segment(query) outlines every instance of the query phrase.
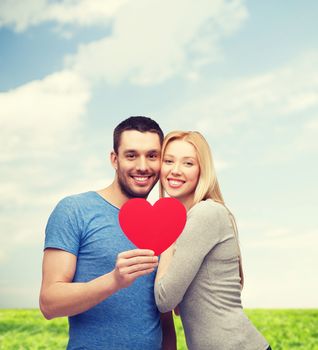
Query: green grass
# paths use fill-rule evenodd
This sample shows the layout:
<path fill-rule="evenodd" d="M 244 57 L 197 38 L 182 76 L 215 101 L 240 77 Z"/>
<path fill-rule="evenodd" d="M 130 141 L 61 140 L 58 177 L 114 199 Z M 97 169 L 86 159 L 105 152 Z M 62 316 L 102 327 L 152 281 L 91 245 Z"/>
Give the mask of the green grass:
<path fill-rule="evenodd" d="M 276 310 L 264 309 L 255 309 L 251 310 L 245 310 L 247 315 L 254 324 L 261 332 L 269 342 L 273 350 L 291 350 L 295 349 L 310 350 L 318 350 L 318 309 L 311 310 L 305 309 Z"/>
<path fill-rule="evenodd" d="M 33 350 L 48 349 L 57 350 L 66 348 L 67 340 L 67 320 L 64 318 L 47 321 L 43 318 L 38 310 L 0 310 L 0 350 Z M 254 309 L 245 311 L 255 325 L 264 335 L 271 345 L 273 350 L 292 350 L 296 349 L 309 350 L 318 350 L 318 310 L 286 310 Z M 178 350 L 187 350 L 181 326 L 180 318 L 175 318 L 178 341 Z"/>

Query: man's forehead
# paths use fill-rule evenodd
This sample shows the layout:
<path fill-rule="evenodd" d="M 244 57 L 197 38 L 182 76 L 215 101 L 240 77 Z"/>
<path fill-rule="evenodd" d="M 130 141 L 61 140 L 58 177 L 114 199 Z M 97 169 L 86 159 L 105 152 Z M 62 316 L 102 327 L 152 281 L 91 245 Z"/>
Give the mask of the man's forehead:
<path fill-rule="evenodd" d="M 120 139 L 119 148 L 123 151 L 129 150 L 133 150 L 142 152 L 155 151 L 161 151 L 160 139 L 158 134 L 153 132 L 140 132 L 136 130 L 125 130 L 121 135 Z"/>

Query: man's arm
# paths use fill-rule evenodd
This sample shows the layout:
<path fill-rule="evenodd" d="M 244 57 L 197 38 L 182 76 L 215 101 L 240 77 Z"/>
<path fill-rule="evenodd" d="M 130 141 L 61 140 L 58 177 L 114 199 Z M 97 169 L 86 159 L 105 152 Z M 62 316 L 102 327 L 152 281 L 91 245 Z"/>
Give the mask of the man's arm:
<path fill-rule="evenodd" d="M 161 322 L 163 335 L 162 350 L 177 350 L 177 345 L 176 336 L 172 312 L 169 312 L 161 314 Z"/>
<path fill-rule="evenodd" d="M 43 314 L 47 319 L 51 319 L 55 317 L 70 316 L 78 314 L 88 310 L 119 290 L 127 287 L 133 283 L 136 278 L 151 273 L 157 265 L 158 259 L 151 250 L 137 249 L 121 253 L 117 257 L 116 265 L 113 271 L 88 282 L 72 282 L 76 269 L 77 256 L 62 250 L 49 248 L 44 251 L 42 278 L 42 283 L 40 295 L 40 308 Z"/>

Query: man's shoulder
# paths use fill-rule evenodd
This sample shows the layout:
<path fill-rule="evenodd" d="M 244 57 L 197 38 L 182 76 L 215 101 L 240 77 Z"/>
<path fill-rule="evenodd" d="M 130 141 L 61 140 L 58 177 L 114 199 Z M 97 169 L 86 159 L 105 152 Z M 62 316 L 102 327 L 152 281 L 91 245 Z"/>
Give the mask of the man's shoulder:
<path fill-rule="evenodd" d="M 108 212 L 117 214 L 118 208 L 116 207 L 99 194 L 97 191 L 89 191 L 86 192 L 75 194 L 70 195 L 63 198 L 58 202 L 57 207 L 62 208 L 68 211 L 78 211 L 84 213 L 88 211 L 92 213 L 98 211 L 102 210 L 104 213 Z"/>
<path fill-rule="evenodd" d="M 86 192 L 65 196 L 57 202 L 55 209 L 63 210 L 67 212 L 73 211 L 77 209 L 85 208 L 87 205 L 91 205 L 92 201 L 96 201 L 96 199 L 93 191 L 90 191 Z"/>
<path fill-rule="evenodd" d="M 75 194 L 68 195 L 62 198 L 59 202 L 66 203 L 79 203 L 83 202 L 84 203 L 88 201 L 92 201 L 93 199 L 95 202 L 98 196 L 96 192 L 92 191 L 88 191 L 84 192 Z"/>
<path fill-rule="evenodd" d="M 90 215 L 94 214 L 96 210 L 96 205 L 94 205 L 94 194 L 91 190 L 90 192 L 84 192 L 82 193 L 69 195 L 64 197 L 58 201 L 50 215 L 48 222 L 48 224 L 54 223 L 54 224 L 63 222 L 64 224 L 67 222 L 72 222 L 78 224 L 84 222 L 87 218 L 89 219 Z"/>

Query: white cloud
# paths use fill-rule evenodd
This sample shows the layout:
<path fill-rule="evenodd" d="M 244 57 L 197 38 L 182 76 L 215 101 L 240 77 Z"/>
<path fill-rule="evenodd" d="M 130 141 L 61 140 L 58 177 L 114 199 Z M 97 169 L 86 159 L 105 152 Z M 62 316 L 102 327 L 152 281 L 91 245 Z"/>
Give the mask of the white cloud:
<path fill-rule="evenodd" d="M 48 13 L 45 20 L 54 20 L 60 23 L 65 24 L 75 24 L 85 26 L 100 24 L 100 25 L 104 25 L 108 22 L 106 20 L 112 17 L 117 12 L 119 8 L 129 0 L 82 0 L 78 1 L 68 0 L 63 2 L 53 3 L 48 6 Z"/>
<path fill-rule="evenodd" d="M 318 308 L 316 293 L 318 286 L 317 280 L 309 276 L 311 274 L 315 275 L 316 271 L 310 267 L 302 272 L 303 264 L 302 264 L 297 271 L 291 269 L 287 264 L 281 265 L 279 260 L 275 261 L 276 267 L 271 264 L 268 268 L 267 272 L 265 275 L 266 270 L 258 270 L 258 278 L 247 275 L 246 283 L 242 293 L 242 302 L 244 307 L 249 308 Z M 267 254 L 267 258 L 271 259 L 270 254 Z"/>
<path fill-rule="evenodd" d="M 62 71 L 48 76 L 41 80 L 28 83 L 13 90 L 0 94 L 0 144 L 2 151 L 0 158 L 3 161 L 7 161 L 28 151 L 41 154 L 50 151 L 55 151 L 62 143 L 69 139 L 69 136 L 80 126 L 80 119 L 85 113 L 87 104 L 90 97 L 90 92 L 88 84 L 79 76 L 73 72 L 67 71 Z"/>
<path fill-rule="evenodd" d="M 13 1 L 9 0 L 4 0 L 0 2 L 0 26 L 5 26 L 14 27 L 16 31 L 21 31 L 25 29 L 29 26 L 34 25 L 40 23 L 43 16 L 47 7 L 48 2 L 45 0 L 27 0 L 23 1 L 17 0 Z"/>
<path fill-rule="evenodd" d="M 131 1 L 120 8 L 114 17 L 112 35 L 91 43 L 80 46 L 77 54 L 67 58 L 66 62 L 67 66 L 86 76 L 96 80 L 102 79 L 111 84 L 116 84 L 127 78 L 132 84 L 145 85 L 156 84 L 177 75 L 187 76 L 191 79 L 196 76 L 196 72 L 201 66 L 219 59 L 220 55 L 219 43 L 220 39 L 233 33 L 239 28 L 247 16 L 247 11 L 241 1 L 217 1 L 203 0 L 196 2 L 189 0 L 178 0 L 174 1 L 162 0 L 136 0 Z"/>
<path fill-rule="evenodd" d="M 303 232 L 301 234 L 294 232 L 290 229 L 284 228 L 277 228 L 266 231 L 262 233 L 260 229 L 258 231 L 259 233 L 257 237 L 253 238 L 249 237 L 243 241 L 244 246 L 249 249 L 260 248 L 260 247 L 266 249 L 268 248 L 282 251 L 286 249 L 295 252 L 301 250 L 305 251 L 305 250 L 309 253 L 314 250 L 315 250 L 318 245 L 318 231 L 314 230 Z"/>
<path fill-rule="evenodd" d="M 66 174 L 54 171 L 55 176 L 51 176 L 52 169 L 60 163 L 54 162 L 56 153 L 74 148 L 74 136 L 81 126 L 81 118 L 85 113 L 87 104 L 90 98 L 90 88 L 86 81 L 72 71 L 62 71 L 48 76 L 41 80 L 31 82 L 7 92 L 0 93 L 0 145 L 1 151 L 0 160 L 1 164 L 0 189 L 2 216 L 0 220 L 3 228 L 0 241 L 1 245 L 0 260 L 5 263 L 8 251 L 12 250 L 14 246 L 39 242 L 45 226 L 44 218 L 48 216 L 48 209 L 52 206 L 57 181 Z M 73 182 L 76 186 L 76 181 L 70 177 L 68 183 Z"/>
<path fill-rule="evenodd" d="M 113 17 L 116 12 L 127 0 L 79 0 L 81 1 L 67 0 L 54 2 L 47 0 L 2 0 L 0 3 L 0 27 L 3 26 L 13 27 L 18 32 L 28 29 L 29 27 L 39 25 L 45 22 L 51 21 L 61 25 L 69 24 L 82 26 L 99 25 L 109 24 L 109 20 Z"/>
<path fill-rule="evenodd" d="M 14 281 L 14 286 L 11 280 L 8 285 L 0 286 L 0 308 L 33 308 L 38 307 L 39 303 L 39 294 L 41 283 L 40 279 L 37 277 L 36 281 L 32 281 L 29 286 L 25 286 L 25 279 L 23 282 L 19 281 Z"/>
<path fill-rule="evenodd" d="M 304 124 L 302 128 L 299 132 L 299 136 L 296 138 L 295 143 L 295 148 L 299 150 L 299 152 L 309 151 L 310 152 L 317 152 L 318 150 L 318 117 L 314 118 L 313 118 Z"/>
<path fill-rule="evenodd" d="M 239 127 L 262 120 L 271 123 L 278 118 L 289 118 L 293 116 L 299 116 L 300 123 L 305 111 L 318 107 L 318 72 L 316 68 L 318 64 L 318 52 L 314 51 L 304 55 L 280 68 L 269 72 L 245 78 L 236 79 L 219 86 L 218 90 L 212 89 L 193 97 L 178 109 L 171 111 L 171 125 L 176 120 L 184 120 L 184 128 L 191 125 L 191 129 L 201 130 L 213 137 L 221 137 L 229 133 L 236 131 Z M 315 122 L 308 125 L 314 125 L 310 130 L 316 130 Z M 309 132 L 309 127 L 305 127 L 304 133 Z M 195 124 L 193 119 L 197 120 Z"/>
<path fill-rule="evenodd" d="M 257 236 L 245 238 L 241 236 L 243 251 L 243 263 L 246 279 L 246 284 L 243 293 L 243 299 L 245 307 L 284 308 L 288 308 L 292 307 L 296 308 L 317 307 L 316 291 L 318 287 L 316 275 L 316 248 L 318 244 L 318 233 L 316 228 L 300 232 L 295 232 L 292 228 L 285 228 L 274 228 L 262 232 L 262 228 L 257 230 Z"/>
<path fill-rule="evenodd" d="M 6 251 L 2 250 L 0 250 L 0 265 L 1 265 L 7 261 L 8 261 L 8 255 Z"/>
<path fill-rule="evenodd" d="M 222 51 L 220 47 L 220 39 L 230 35 L 237 31 L 247 17 L 247 10 L 241 0 L 201 0 L 197 3 L 190 0 L 178 0 L 174 1 L 162 0 L 107 0 L 97 0 L 93 2 L 89 0 L 51 2 L 47 0 L 7 1 L 0 3 L 0 26 L 13 26 L 18 32 L 32 26 L 51 21 L 58 24 L 56 31 L 66 38 L 72 37 L 72 29 L 63 25 L 68 24 L 74 24 L 82 26 L 101 24 L 112 24 L 112 31 L 111 35 L 94 42 L 80 46 L 77 54 L 67 57 L 66 62 L 68 69 L 77 71 L 80 75 L 97 81 L 101 79 L 111 84 L 116 84 L 127 79 L 131 84 L 148 85 L 159 83 L 175 76 L 181 76 L 190 80 L 197 79 L 201 67 L 209 63 L 219 60 L 222 55 Z"/>

